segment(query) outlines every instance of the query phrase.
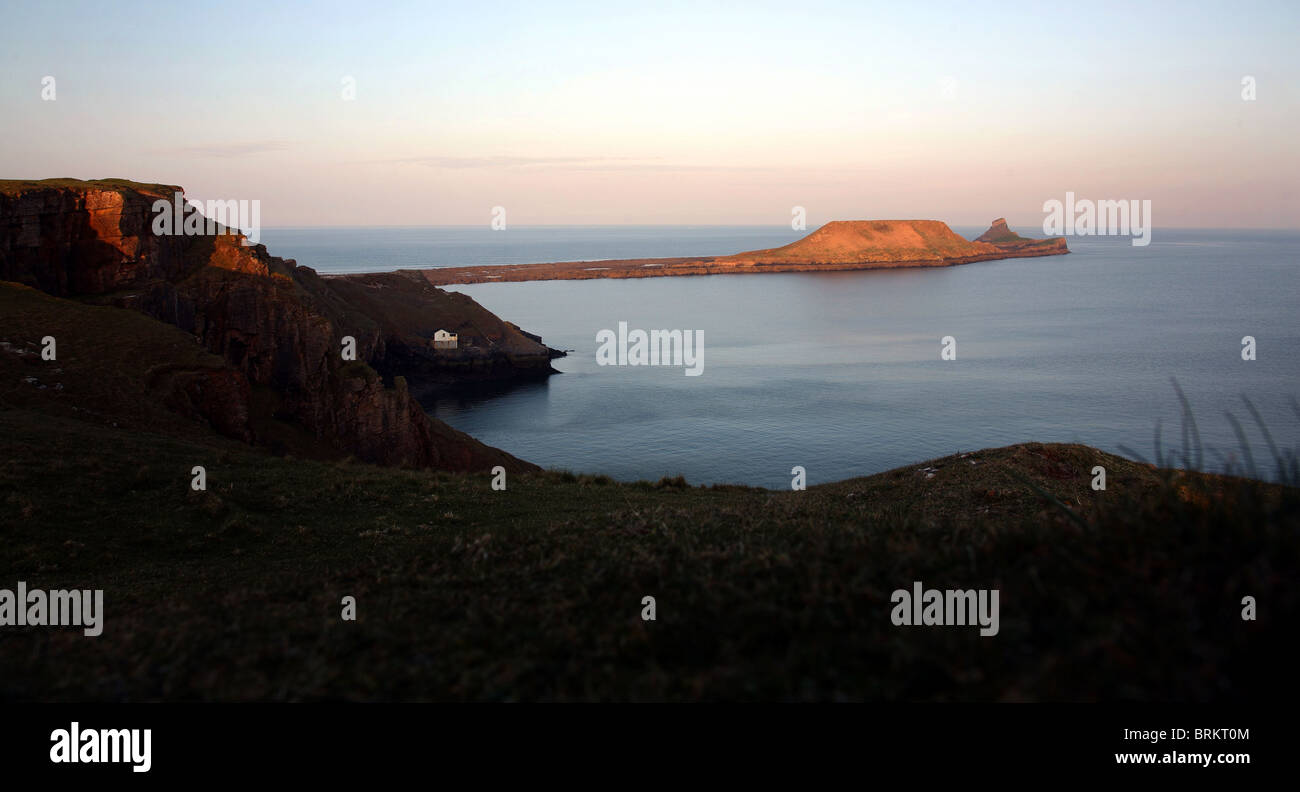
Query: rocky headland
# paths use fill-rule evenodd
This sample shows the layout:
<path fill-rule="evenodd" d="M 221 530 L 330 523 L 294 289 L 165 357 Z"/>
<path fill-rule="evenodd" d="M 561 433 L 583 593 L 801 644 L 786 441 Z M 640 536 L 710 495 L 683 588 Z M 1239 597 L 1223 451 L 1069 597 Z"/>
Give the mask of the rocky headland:
<path fill-rule="evenodd" d="M 1063 237 L 1032 239 L 1015 235 L 1001 218 L 974 241 L 963 238 L 940 220 L 833 221 L 797 241 L 779 248 L 750 251 L 727 256 L 562 262 L 484 267 L 462 267 L 419 270 L 418 275 L 434 285 L 546 280 L 573 280 L 607 278 L 630 278 L 774 272 L 813 272 L 915 267 L 938 267 L 1008 258 L 1061 255 L 1070 253 Z M 351 275 L 337 277 L 356 280 L 367 276 Z"/>
<path fill-rule="evenodd" d="M 239 234 L 159 235 L 152 229 L 154 202 L 171 199 L 180 187 L 115 180 L 85 181 L 61 179 L 40 181 L 0 181 L 0 280 L 31 287 L 55 298 L 139 312 L 188 333 L 215 358 L 204 365 L 169 365 L 160 360 L 153 381 L 167 392 L 157 395 L 229 437 L 303 455 L 351 455 L 368 462 L 459 470 L 487 469 L 497 464 L 517 470 L 535 467 L 427 417 L 411 391 L 452 382 L 546 376 L 558 352 L 460 294 L 448 293 L 407 275 L 381 275 L 338 281 L 323 279 L 312 269 L 269 254 L 264 245 L 247 245 Z M 46 335 L 37 324 L 7 330 L 10 349 L 21 349 Z M 460 334 L 456 350 L 434 349 L 432 335 L 439 328 Z M 355 338 L 355 359 L 343 359 L 343 339 Z M 77 353 L 68 338 L 60 341 L 64 355 Z M 133 349 L 139 338 L 122 337 L 121 348 Z M 20 292 L 10 292 L 12 300 L 32 302 Z"/>

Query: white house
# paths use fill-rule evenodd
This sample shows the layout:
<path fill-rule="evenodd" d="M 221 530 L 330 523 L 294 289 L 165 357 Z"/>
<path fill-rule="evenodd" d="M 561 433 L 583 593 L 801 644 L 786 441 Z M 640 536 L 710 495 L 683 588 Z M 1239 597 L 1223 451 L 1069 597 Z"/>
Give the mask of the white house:
<path fill-rule="evenodd" d="M 433 340 L 435 349 L 456 349 L 458 346 L 458 334 L 457 334 L 440 329 L 435 332 Z"/>

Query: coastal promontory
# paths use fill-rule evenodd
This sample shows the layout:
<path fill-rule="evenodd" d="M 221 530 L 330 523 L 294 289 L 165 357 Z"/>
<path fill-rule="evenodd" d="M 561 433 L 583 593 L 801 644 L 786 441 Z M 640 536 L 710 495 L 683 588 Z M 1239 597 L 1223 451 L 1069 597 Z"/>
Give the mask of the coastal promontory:
<path fill-rule="evenodd" d="M 420 270 L 420 275 L 433 285 L 545 280 L 569 280 L 785 272 L 814 272 L 916 267 L 938 267 L 1008 258 L 1062 255 L 1070 252 L 1063 237 L 1031 240 L 1008 231 L 1004 220 L 995 221 L 990 230 L 972 242 L 957 234 L 947 224 L 936 220 L 882 220 L 874 221 L 835 221 L 825 224 L 803 238 L 783 247 L 750 251 L 726 256 L 563 262 L 482 267 L 474 266 Z"/>
<path fill-rule="evenodd" d="M 115 374 L 132 370 L 137 360 L 153 361 L 137 382 L 104 389 L 107 379 L 88 379 L 80 397 L 71 387 L 46 389 L 45 396 L 85 411 L 109 413 L 107 401 L 156 400 L 227 436 L 294 456 L 355 458 L 378 464 L 464 470 L 536 468 L 427 416 L 417 397 L 426 388 L 472 380 L 543 377 L 553 372 L 550 361 L 561 354 L 462 295 L 445 292 L 418 278 L 379 276 L 342 282 L 328 280 L 222 226 L 196 234 L 158 234 L 154 227 L 156 202 L 183 202 L 181 187 L 116 180 L 55 179 L 38 181 L 0 181 L 0 280 L 8 319 L 30 314 L 31 321 L 2 324 L 5 354 L 19 355 L 48 336 L 57 340 L 60 355 L 84 361 L 92 354 L 114 365 L 100 367 Z M 192 349 L 159 358 L 158 349 L 173 349 L 177 335 L 157 323 L 178 329 L 207 353 L 200 364 Z M 440 330 L 459 336 L 454 349 L 439 348 L 433 336 Z M 47 316 L 67 315 L 58 333 Z M 142 313 L 155 323 L 140 324 L 125 313 Z"/>

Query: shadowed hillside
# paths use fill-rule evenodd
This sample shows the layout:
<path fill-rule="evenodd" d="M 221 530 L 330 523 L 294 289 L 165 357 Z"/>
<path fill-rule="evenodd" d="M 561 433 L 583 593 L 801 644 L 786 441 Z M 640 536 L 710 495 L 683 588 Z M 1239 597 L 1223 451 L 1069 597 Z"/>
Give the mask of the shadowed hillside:
<path fill-rule="evenodd" d="M 393 284 L 333 283 L 220 227 L 191 235 L 156 234 L 154 202 L 173 201 L 179 188 L 111 180 L 80 182 L 59 179 L 46 182 L 0 182 L 0 280 L 19 282 L 57 296 L 137 311 L 178 327 L 228 364 L 224 399 L 204 398 L 229 415 L 209 419 L 230 436 L 279 448 L 321 447 L 376 463 L 480 470 L 499 461 L 514 469 L 527 464 L 475 442 L 426 416 L 409 389 L 461 381 L 545 376 L 553 372 L 549 361 L 558 354 L 461 295 L 449 294 L 420 282 L 417 288 L 395 288 Z M 457 350 L 434 350 L 433 335 L 437 329 L 466 330 L 465 341 Z M 355 359 L 344 359 L 344 338 L 355 340 Z M 125 336 L 115 339 L 127 348 L 142 345 L 141 339 Z"/>
<path fill-rule="evenodd" d="M 344 459 L 351 452 L 307 430 L 284 412 L 284 396 L 270 385 L 252 382 L 222 357 L 208 352 L 188 333 L 135 311 L 56 298 L 20 285 L 0 282 L 0 407 L 32 409 L 42 413 L 140 433 L 149 438 L 173 436 L 213 442 L 215 434 L 246 442 L 254 441 L 275 453 L 321 459 Z M 439 422 L 427 423 L 428 448 L 433 465 L 450 469 L 487 470 L 498 464 L 517 471 L 535 467 Z M 363 362 L 354 362 L 338 369 L 339 387 L 360 394 L 385 388 L 378 375 Z M 57 360 L 41 360 L 42 338 L 48 336 L 56 339 Z M 419 410 L 401 381 L 388 392 Z M 387 428 L 376 426 L 372 436 L 382 438 Z"/>

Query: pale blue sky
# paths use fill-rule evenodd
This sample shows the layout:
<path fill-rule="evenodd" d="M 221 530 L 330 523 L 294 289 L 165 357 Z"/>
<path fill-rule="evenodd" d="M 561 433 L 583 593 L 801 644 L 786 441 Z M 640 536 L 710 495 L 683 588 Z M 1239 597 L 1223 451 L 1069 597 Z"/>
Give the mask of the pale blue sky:
<path fill-rule="evenodd" d="M 1043 202 L 1071 190 L 1081 197 L 1151 199 L 1158 226 L 1300 227 L 1300 54 L 1300 3 L 1039 4 L 693 3 L 87 3 L 6 1 L 0 8 L 0 178 L 117 177 L 182 184 L 192 197 L 261 199 L 264 225 L 382 225 L 487 223 L 492 206 L 506 206 L 512 223 L 785 223 L 793 205 L 806 206 L 810 225 L 833 219 L 934 217 L 956 224 L 979 224 L 1001 214 L 1028 228 L 1041 223 Z M 1241 80 L 1248 74 L 1257 80 L 1257 100 L 1242 101 Z M 41 79 L 56 78 L 57 100 L 41 101 Z M 355 101 L 342 98 L 342 78 L 355 78 Z"/>

